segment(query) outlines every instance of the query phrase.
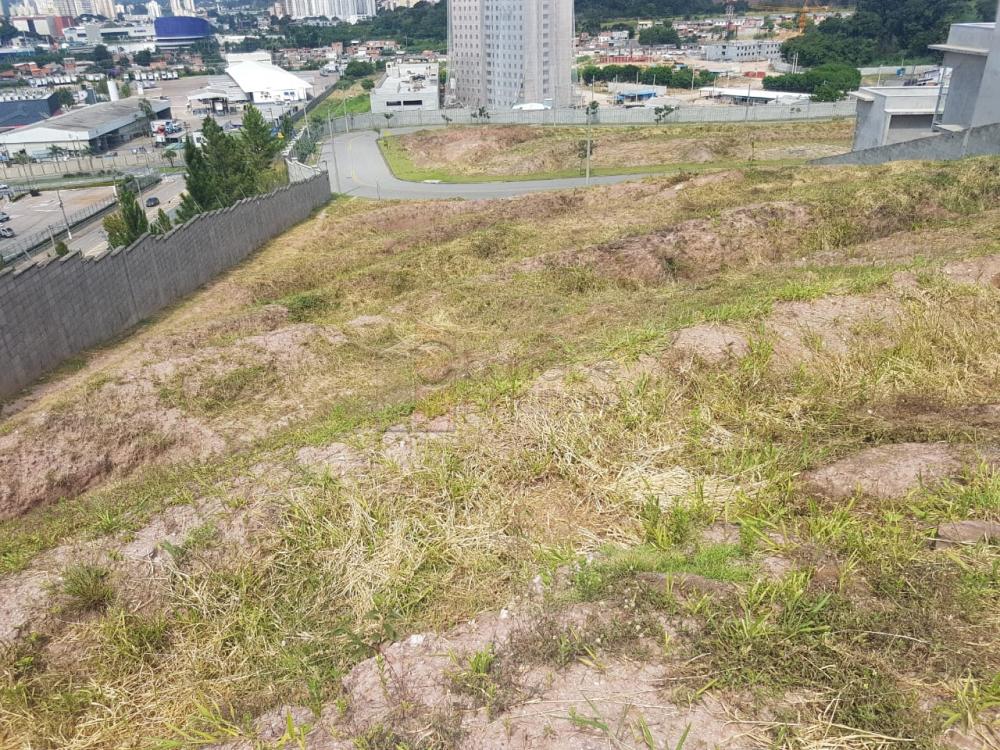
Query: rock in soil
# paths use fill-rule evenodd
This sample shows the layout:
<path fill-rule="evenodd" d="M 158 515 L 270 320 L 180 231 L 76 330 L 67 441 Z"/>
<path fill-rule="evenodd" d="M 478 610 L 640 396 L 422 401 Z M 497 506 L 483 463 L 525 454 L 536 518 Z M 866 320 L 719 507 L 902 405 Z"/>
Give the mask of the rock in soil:
<path fill-rule="evenodd" d="M 938 528 L 933 547 L 938 548 L 944 548 L 963 545 L 972 545 L 983 542 L 994 544 L 1000 543 L 1000 522 L 973 520 L 968 520 L 941 524 Z"/>

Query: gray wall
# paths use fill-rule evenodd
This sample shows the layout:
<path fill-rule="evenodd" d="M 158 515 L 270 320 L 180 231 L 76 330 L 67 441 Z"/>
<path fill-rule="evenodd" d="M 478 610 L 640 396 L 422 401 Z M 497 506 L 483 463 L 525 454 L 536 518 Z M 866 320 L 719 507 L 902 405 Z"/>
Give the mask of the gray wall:
<path fill-rule="evenodd" d="M 57 260 L 36 263 L 14 271 L 8 268 L 0 272 L 0 397 L 12 395 L 67 358 L 109 340 L 191 292 L 244 259 L 276 235 L 303 220 L 331 198 L 327 174 L 319 173 L 263 196 L 246 199 L 229 208 L 203 214 L 161 237 L 146 234 L 129 247 L 86 258 L 76 252 Z"/>
<path fill-rule="evenodd" d="M 878 164 L 900 160 L 952 160 L 966 157 L 1000 154 L 1000 123 L 972 128 L 967 131 L 958 133 L 944 132 L 919 139 L 822 158 L 809 162 L 816 165 L 853 165 Z"/>

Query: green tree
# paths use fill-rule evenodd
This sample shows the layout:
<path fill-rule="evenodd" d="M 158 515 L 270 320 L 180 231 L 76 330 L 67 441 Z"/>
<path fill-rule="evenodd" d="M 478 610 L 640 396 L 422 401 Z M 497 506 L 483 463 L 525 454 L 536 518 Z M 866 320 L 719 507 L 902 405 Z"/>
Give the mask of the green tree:
<path fill-rule="evenodd" d="M 133 192 L 123 185 L 119 190 L 119 210 L 103 219 L 103 225 L 107 234 L 109 246 L 113 248 L 120 247 L 127 247 L 149 230 L 149 224 L 144 211 Z"/>
<path fill-rule="evenodd" d="M 143 97 L 139 101 L 139 107 L 148 126 L 155 118 L 155 113 L 149 100 Z"/>
<path fill-rule="evenodd" d="M 343 75 L 345 78 L 352 79 L 362 78 L 375 73 L 375 66 L 371 63 L 358 60 L 351 60 L 346 66 Z"/>
<path fill-rule="evenodd" d="M 69 249 L 67 245 L 64 241 L 60 240 L 55 243 L 54 247 L 54 251 L 57 257 L 64 257 L 69 253 Z"/>
<path fill-rule="evenodd" d="M 177 157 L 177 153 L 173 148 L 169 148 L 164 151 L 163 156 L 168 162 L 171 168 L 172 168 L 175 161 Z"/>
<path fill-rule="evenodd" d="M 658 124 L 662 124 L 677 108 L 676 106 L 666 105 L 654 107 L 654 113 L 655 119 Z"/>
<path fill-rule="evenodd" d="M 201 150 L 207 175 L 207 181 L 212 187 L 218 207 L 226 207 L 255 193 L 255 176 L 246 162 L 239 137 L 227 134 L 223 130 L 213 118 L 208 117 L 203 121 L 202 130 L 204 140 Z M 189 163 L 189 174 L 192 167 Z"/>
<path fill-rule="evenodd" d="M 94 61 L 99 63 L 106 62 L 111 60 L 111 55 L 107 47 L 102 44 L 98 44 L 94 47 L 93 56 Z"/>
<path fill-rule="evenodd" d="M 119 87 L 119 94 L 121 98 L 126 98 L 130 97 L 132 92 L 130 84 L 123 80 Z"/>
<path fill-rule="evenodd" d="M 149 231 L 155 235 L 163 235 L 170 231 L 172 224 L 170 219 L 166 213 L 162 209 L 159 209 L 155 220 L 150 226 Z"/>
<path fill-rule="evenodd" d="M 369 91 L 373 89 L 375 85 L 374 81 L 369 78 L 366 78 L 361 81 L 361 86 L 364 90 Z"/>
<path fill-rule="evenodd" d="M 281 142 L 272 133 L 270 127 L 259 110 L 252 105 L 248 105 L 244 111 L 240 138 L 242 147 L 248 167 L 255 177 L 259 187 L 262 178 L 282 148 Z"/>
<path fill-rule="evenodd" d="M 643 45 L 680 45 L 681 41 L 678 33 L 668 21 L 663 24 L 651 27 L 640 31 L 638 37 L 639 43 Z"/>
<path fill-rule="evenodd" d="M 152 54 L 150 50 L 140 50 L 133 55 L 133 60 L 134 64 L 142 66 L 149 66 L 152 61 Z"/>
<path fill-rule="evenodd" d="M 184 222 L 197 214 L 218 207 L 218 197 L 215 190 L 213 176 L 210 172 L 203 151 L 195 146 L 192 138 L 186 138 L 184 152 L 184 158 L 187 170 L 185 175 L 186 191 L 183 195 L 177 213 L 179 219 Z"/>
<path fill-rule="evenodd" d="M 60 106 L 64 108 L 73 106 L 75 103 L 75 98 L 72 91 L 66 88 L 57 88 L 54 93 Z"/>

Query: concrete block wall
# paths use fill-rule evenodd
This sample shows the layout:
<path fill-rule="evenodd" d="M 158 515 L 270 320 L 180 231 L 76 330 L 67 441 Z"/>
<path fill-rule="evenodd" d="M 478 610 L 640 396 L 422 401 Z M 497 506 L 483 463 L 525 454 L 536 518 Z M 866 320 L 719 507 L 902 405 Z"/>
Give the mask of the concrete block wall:
<path fill-rule="evenodd" d="M 1000 154 L 1000 123 L 970 128 L 962 132 L 942 132 L 922 138 L 817 159 L 809 163 L 819 165 L 870 165 L 902 160 L 954 160 L 972 156 L 980 156 Z"/>
<path fill-rule="evenodd" d="M 10 396 L 73 355 L 107 341 L 188 294 L 241 261 L 272 238 L 301 221 L 330 199 L 330 183 L 325 171 L 265 195 L 246 199 L 226 209 L 202 214 L 163 236 L 144 235 L 129 247 L 86 258 L 76 252 L 56 260 L 42 261 L 17 270 L 0 270 L 0 398 Z"/>

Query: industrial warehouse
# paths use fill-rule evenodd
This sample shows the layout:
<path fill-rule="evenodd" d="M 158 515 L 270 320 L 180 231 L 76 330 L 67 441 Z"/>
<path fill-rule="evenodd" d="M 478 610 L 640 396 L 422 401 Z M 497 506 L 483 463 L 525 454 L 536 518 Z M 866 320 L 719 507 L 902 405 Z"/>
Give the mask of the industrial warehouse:
<path fill-rule="evenodd" d="M 9 159 L 22 152 L 33 158 L 41 158 L 51 153 L 53 148 L 69 153 L 92 153 L 97 154 L 149 133 L 148 119 L 137 97 L 113 102 L 99 103 L 89 107 L 53 117 L 42 122 L 0 134 L 0 149 Z M 170 119 L 170 102 L 165 99 L 147 99 L 155 119 Z"/>

